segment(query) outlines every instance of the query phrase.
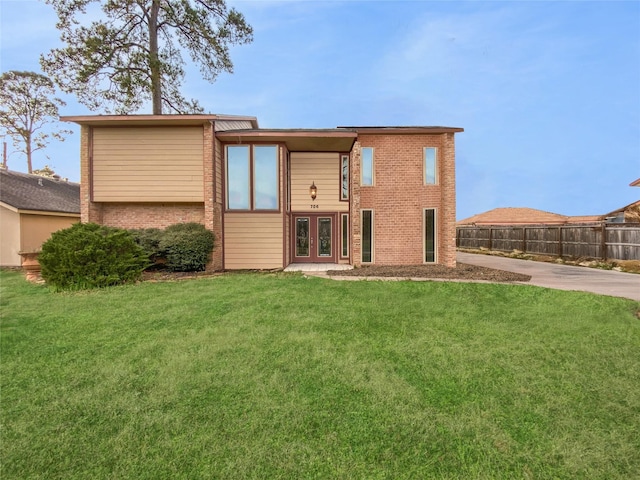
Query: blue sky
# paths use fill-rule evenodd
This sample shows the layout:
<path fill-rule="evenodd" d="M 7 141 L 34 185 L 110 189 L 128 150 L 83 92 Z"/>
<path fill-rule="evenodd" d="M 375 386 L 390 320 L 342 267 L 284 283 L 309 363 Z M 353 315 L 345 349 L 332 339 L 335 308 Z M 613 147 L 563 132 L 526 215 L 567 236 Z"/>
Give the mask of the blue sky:
<path fill-rule="evenodd" d="M 458 220 L 497 207 L 530 207 L 568 215 L 603 214 L 640 199 L 640 188 L 627 186 L 640 176 L 640 1 L 465 1 L 235 1 L 227 2 L 243 12 L 254 29 L 254 43 L 233 48 L 234 74 L 223 74 L 213 85 L 201 79 L 197 66 L 189 66 L 184 92 L 188 98 L 197 98 L 208 112 L 256 116 L 263 128 L 328 128 L 346 125 L 438 125 L 463 127 L 466 132 L 456 135 Z M 35 0 L 0 0 L 0 70 L 40 70 L 38 56 L 59 44 L 52 8 Z M 79 179 L 79 129 L 74 126 L 74 135 L 62 144 L 53 144 L 43 153 L 34 155 L 35 169 L 49 163 L 58 173 L 75 181 Z M 68 103 L 62 115 L 92 114 L 70 96 L 63 96 Z M 9 156 L 9 168 L 26 171 L 26 162 L 16 154 Z"/>

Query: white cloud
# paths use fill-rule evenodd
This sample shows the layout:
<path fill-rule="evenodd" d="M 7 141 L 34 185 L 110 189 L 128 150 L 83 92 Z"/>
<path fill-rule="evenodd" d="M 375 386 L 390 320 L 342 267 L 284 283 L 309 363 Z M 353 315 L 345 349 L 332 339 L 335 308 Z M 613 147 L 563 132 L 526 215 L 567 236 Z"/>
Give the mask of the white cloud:
<path fill-rule="evenodd" d="M 469 113 L 495 106 L 510 107 L 529 102 L 539 89 L 540 84 L 565 73 L 566 60 L 582 48 L 581 42 L 559 34 L 553 20 L 530 16 L 528 22 L 523 19 L 523 14 L 516 4 L 485 9 L 457 14 L 434 15 L 430 12 L 421 14 L 407 26 L 406 33 L 392 41 L 376 66 L 379 87 L 392 92 L 417 94 L 437 105 L 444 99 L 449 103 L 454 100 L 453 107 L 465 109 Z M 473 98 L 473 106 L 464 100 Z"/>

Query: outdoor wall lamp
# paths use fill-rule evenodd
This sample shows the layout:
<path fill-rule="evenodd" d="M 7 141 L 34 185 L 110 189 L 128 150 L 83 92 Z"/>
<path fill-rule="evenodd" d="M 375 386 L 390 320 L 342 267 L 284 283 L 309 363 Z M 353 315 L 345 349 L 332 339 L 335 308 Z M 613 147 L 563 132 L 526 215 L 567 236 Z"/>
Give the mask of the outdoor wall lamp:
<path fill-rule="evenodd" d="M 317 188 L 314 182 L 313 181 L 309 189 L 310 197 L 311 195 L 312 200 L 315 200 L 317 196 Z"/>

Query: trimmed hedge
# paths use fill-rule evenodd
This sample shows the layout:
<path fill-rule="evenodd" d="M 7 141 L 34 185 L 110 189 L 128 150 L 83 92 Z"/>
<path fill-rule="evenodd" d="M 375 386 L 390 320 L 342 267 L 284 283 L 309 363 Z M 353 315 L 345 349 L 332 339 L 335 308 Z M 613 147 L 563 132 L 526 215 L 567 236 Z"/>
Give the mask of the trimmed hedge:
<path fill-rule="evenodd" d="M 172 225 L 166 228 L 162 233 L 161 239 L 159 243 L 159 248 L 161 255 L 167 260 L 165 265 L 169 270 L 176 271 L 204 271 L 214 246 L 214 234 L 199 223 L 192 222 Z"/>
<path fill-rule="evenodd" d="M 147 228 L 145 229 L 139 229 L 129 230 L 137 244 L 140 245 L 147 254 L 150 262 L 155 263 L 158 259 L 162 257 L 159 245 L 162 238 L 163 232 L 161 229 L 155 228 Z"/>
<path fill-rule="evenodd" d="M 99 225 L 92 223 L 77 223 L 70 227 L 56 232 L 43 244 L 38 258 L 42 269 L 42 277 L 50 285 L 59 290 L 73 290 L 103 287 L 133 282 L 139 279 L 142 272 L 149 264 L 146 253 L 134 240 L 133 236 L 127 230 Z"/>
<path fill-rule="evenodd" d="M 163 230 L 154 228 L 130 230 L 136 241 L 145 251 L 150 261 L 154 263 L 162 263 L 168 269 L 172 271 L 204 271 L 214 247 L 214 234 L 201 224 L 193 222 L 172 225 Z"/>

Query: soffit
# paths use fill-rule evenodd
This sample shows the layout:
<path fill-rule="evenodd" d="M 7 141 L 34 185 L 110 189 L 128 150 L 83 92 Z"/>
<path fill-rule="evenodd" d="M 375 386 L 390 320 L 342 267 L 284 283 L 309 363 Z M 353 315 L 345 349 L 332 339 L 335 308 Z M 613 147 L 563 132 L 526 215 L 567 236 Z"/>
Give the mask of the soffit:
<path fill-rule="evenodd" d="M 240 144 L 274 142 L 286 144 L 289 151 L 294 152 L 350 152 L 357 137 L 357 133 L 349 130 L 336 130 L 332 129 L 324 130 L 314 130 L 253 130 L 216 132 L 216 136 L 223 142 L 231 144 Z"/>

